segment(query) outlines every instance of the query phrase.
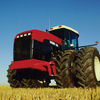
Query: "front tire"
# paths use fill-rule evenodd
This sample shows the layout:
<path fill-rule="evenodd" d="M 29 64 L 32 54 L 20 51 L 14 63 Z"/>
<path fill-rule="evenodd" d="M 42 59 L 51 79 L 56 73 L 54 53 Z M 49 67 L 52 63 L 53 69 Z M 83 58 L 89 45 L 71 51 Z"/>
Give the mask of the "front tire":
<path fill-rule="evenodd" d="M 17 70 L 8 70 L 8 76 L 7 74 L 8 80 L 8 81 L 11 87 L 16 88 L 21 88 L 22 86 L 22 84 L 21 79 L 18 79 L 17 74 Z"/>
<path fill-rule="evenodd" d="M 73 76 L 71 70 L 72 65 L 74 67 L 73 65 L 75 58 L 76 53 L 74 51 L 70 50 L 67 50 L 63 51 L 59 51 L 61 52 L 54 57 L 53 56 L 53 60 L 55 63 L 57 75 L 55 79 L 56 83 L 57 83 L 57 87 L 62 88 L 74 87 L 74 83 Z"/>
<path fill-rule="evenodd" d="M 21 69 L 19 70 L 8 70 L 8 76 L 7 74 L 8 80 L 8 81 L 11 87 L 16 88 L 33 88 L 44 87 L 48 87 L 50 82 L 50 80 L 47 73 L 44 73 L 40 71 L 31 69 Z"/>
<path fill-rule="evenodd" d="M 41 80 L 43 81 L 31 79 L 23 79 L 22 82 L 24 88 L 34 88 L 47 87 L 49 86 L 49 82 L 45 81 Z"/>

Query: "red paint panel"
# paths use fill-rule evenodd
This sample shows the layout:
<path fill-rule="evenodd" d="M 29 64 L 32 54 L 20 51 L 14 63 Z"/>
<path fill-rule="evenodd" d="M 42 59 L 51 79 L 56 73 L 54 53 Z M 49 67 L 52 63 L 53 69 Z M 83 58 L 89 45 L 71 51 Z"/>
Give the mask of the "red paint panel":
<path fill-rule="evenodd" d="M 38 41 L 43 42 L 46 38 L 46 40 L 50 40 L 59 44 L 60 45 L 62 45 L 62 43 L 61 39 L 49 33 L 38 30 L 34 30 L 32 33 L 32 39 L 34 39 Z"/>
<path fill-rule="evenodd" d="M 11 70 L 16 69 L 20 69 L 31 68 L 40 70 L 44 71 L 48 71 L 47 70 L 44 66 L 48 66 L 49 62 L 37 60 L 35 59 L 30 59 L 28 60 L 14 61 L 12 63 L 9 67 Z"/>
<path fill-rule="evenodd" d="M 54 63 L 53 61 L 48 62 L 34 59 L 30 59 L 28 60 L 14 61 L 12 63 L 9 67 L 10 70 L 19 69 L 25 69 L 30 68 L 39 70 L 44 71 L 48 71 L 50 77 L 51 75 L 52 77 L 51 67 L 53 70 L 53 72 L 56 77 L 56 69 L 54 64 L 53 66 L 49 64 Z"/>
<path fill-rule="evenodd" d="M 32 34 L 32 39 L 42 42 L 45 40 L 49 40 L 57 43 L 60 45 L 62 45 L 62 40 L 59 38 L 49 33 L 43 31 L 37 30 L 31 30 L 23 32 L 22 32 L 16 35 L 14 41 L 17 37 L 17 36 L 22 34 L 29 33 L 31 32 Z"/>

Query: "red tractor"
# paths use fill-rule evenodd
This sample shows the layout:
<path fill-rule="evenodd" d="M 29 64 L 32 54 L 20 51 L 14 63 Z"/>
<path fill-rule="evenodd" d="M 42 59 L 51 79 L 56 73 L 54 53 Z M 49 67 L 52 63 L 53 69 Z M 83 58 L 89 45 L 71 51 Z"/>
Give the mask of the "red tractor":
<path fill-rule="evenodd" d="M 11 87 L 16 87 L 14 88 L 21 87 L 29 88 L 36 87 L 48 87 L 51 79 L 55 79 L 58 88 L 59 87 L 64 87 L 62 88 L 69 87 L 79 86 L 84 87 L 95 87 L 100 84 L 100 65 L 99 61 L 100 61 L 99 57 L 99 53 L 97 49 L 95 47 L 91 46 L 79 47 L 78 44 L 78 39 L 79 35 L 77 31 L 71 28 L 64 25 L 60 25 L 52 28 L 51 27 L 49 31 L 45 32 L 38 30 L 31 30 L 20 33 L 15 36 L 14 43 L 14 56 L 13 60 L 14 60 L 9 67 L 7 77 Z"/>

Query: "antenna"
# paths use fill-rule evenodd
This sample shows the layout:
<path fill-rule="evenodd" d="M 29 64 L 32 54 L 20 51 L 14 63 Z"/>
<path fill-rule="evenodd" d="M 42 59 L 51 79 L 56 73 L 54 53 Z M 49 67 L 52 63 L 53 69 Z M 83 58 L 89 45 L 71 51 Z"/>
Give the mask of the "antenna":
<path fill-rule="evenodd" d="M 46 29 L 46 32 L 50 32 L 48 30 L 50 29 L 51 21 L 50 23 L 51 19 L 50 21 L 50 15 L 49 17 L 49 21 L 48 25 L 49 23 L 48 27 L 49 29 Z"/>
<path fill-rule="evenodd" d="M 49 30 L 50 28 L 50 23 L 51 25 L 50 19 L 50 15 L 49 18 Z"/>

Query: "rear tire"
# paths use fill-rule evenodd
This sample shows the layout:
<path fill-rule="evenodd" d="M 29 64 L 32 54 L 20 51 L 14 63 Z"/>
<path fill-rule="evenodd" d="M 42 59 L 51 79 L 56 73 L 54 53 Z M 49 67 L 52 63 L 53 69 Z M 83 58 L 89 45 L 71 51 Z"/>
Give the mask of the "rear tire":
<path fill-rule="evenodd" d="M 100 62 L 99 54 L 98 50 L 94 47 L 88 47 L 80 49 L 80 52 L 79 50 L 76 62 L 76 73 L 77 85 L 83 87 L 97 87 L 95 86 L 100 84 L 100 65 L 99 60 Z"/>
<path fill-rule="evenodd" d="M 57 87 L 62 88 L 74 87 L 74 82 L 72 73 L 71 68 L 72 66 L 75 67 L 73 66 L 75 61 L 74 62 L 76 53 L 74 51 L 70 50 L 66 50 L 64 51 L 60 51 L 60 53 L 58 53 L 55 57 L 54 56 L 52 60 L 55 62 L 56 69 L 57 75 L 55 79 L 57 86 Z"/>

